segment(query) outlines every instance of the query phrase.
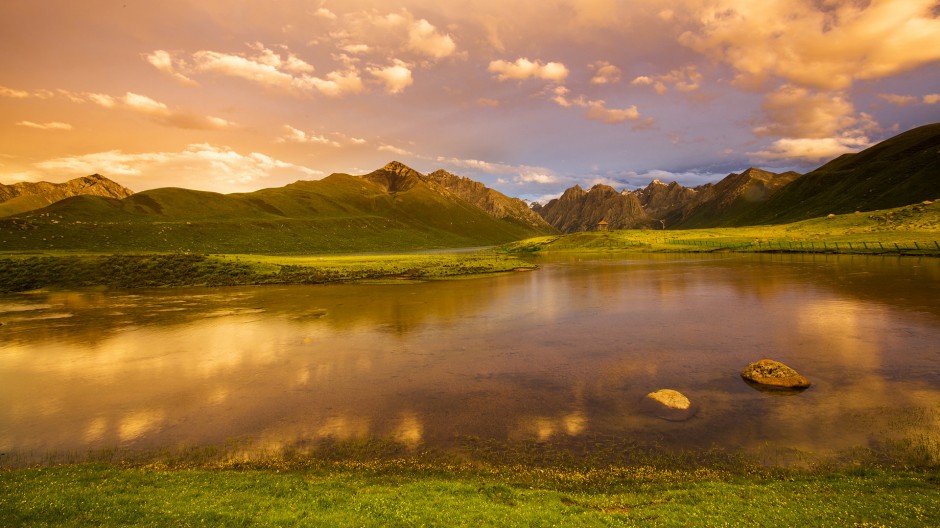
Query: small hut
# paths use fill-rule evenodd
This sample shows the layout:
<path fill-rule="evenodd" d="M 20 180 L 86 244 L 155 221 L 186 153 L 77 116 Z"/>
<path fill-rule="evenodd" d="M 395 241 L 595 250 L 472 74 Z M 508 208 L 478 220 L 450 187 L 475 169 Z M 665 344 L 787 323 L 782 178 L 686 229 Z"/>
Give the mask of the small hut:
<path fill-rule="evenodd" d="M 597 225 L 597 231 L 608 231 L 609 225 L 605 220 L 601 220 Z"/>

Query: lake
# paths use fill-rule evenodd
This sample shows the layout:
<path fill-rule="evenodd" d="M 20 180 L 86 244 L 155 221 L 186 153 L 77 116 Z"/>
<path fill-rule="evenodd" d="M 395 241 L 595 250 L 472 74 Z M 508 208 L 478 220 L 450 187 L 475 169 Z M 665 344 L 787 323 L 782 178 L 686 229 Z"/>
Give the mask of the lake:
<path fill-rule="evenodd" d="M 831 457 L 893 441 L 936 441 L 940 423 L 940 259 L 821 255 L 679 255 L 637 254 L 614 258 L 560 257 L 539 259 L 539 271 L 444 282 L 105 291 L 34 292 L 0 297 L 0 451 L 6 463 L 113 448 L 128 453 L 241 443 L 248 452 L 307 449 L 323 440 L 389 439 L 409 448 L 455 449 L 468 437 L 508 444 L 531 442 L 565 447 L 598 438 L 668 449 L 721 449 L 753 455 L 769 463 Z M 763 393 L 744 383 L 738 373 L 751 362 L 764 358 L 781 360 L 811 380 L 812 387 L 800 393 Z M 660 419 L 640 405 L 645 394 L 663 387 L 681 391 L 693 401 L 698 414 L 682 423 Z"/>

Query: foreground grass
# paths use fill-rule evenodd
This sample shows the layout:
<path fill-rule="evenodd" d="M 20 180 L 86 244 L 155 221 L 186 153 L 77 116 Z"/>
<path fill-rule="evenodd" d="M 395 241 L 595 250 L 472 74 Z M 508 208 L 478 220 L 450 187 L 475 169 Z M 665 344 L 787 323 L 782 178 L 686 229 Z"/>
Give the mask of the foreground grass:
<path fill-rule="evenodd" d="M 389 462 L 358 465 L 342 464 L 300 470 L 254 469 L 168 469 L 90 464 L 0 471 L 0 525 L 7 526 L 614 526 L 924 526 L 940 524 L 940 474 L 933 472 L 898 472 L 863 470 L 823 473 L 769 473 L 746 476 L 718 471 L 667 471 L 645 468 L 596 470 L 418 466 Z"/>
<path fill-rule="evenodd" d="M 678 230 L 628 230 L 605 232 L 588 232 L 533 238 L 500 246 L 506 251 L 524 253 L 549 252 L 598 252 L 621 251 L 688 252 L 734 251 L 741 252 L 812 252 L 866 254 L 940 255 L 940 202 L 914 205 L 888 210 L 838 215 L 782 225 Z"/>
<path fill-rule="evenodd" d="M 317 284 L 337 282 L 380 280 L 430 280 L 504 272 L 533 266 L 514 257 L 491 253 L 370 255 L 306 257 L 247 255 L 145 254 L 88 255 L 48 252 L 36 254 L 8 254 L 0 256 L 0 292 L 27 291 L 42 288 L 85 288 L 90 287 L 135 288 L 196 286 L 222 286 L 272 284 Z"/>

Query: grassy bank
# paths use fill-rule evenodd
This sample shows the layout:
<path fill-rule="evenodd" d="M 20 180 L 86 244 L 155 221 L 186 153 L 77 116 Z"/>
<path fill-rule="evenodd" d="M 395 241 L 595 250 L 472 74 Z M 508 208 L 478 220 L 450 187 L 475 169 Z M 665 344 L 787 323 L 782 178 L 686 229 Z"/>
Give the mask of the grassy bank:
<path fill-rule="evenodd" d="M 41 253 L 0 255 L 0 292 L 27 291 L 42 288 L 86 288 L 90 287 L 133 288 L 275 284 L 319 284 L 337 282 L 380 280 L 429 280 L 503 272 L 532 266 L 514 257 L 490 253 L 369 255 L 302 257 L 247 255 L 149 254 L 89 255 L 47 252 Z"/>
<path fill-rule="evenodd" d="M 862 470 L 822 473 L 766 473 L 746 475 L 711 470 L 669 471 L 647 467 L 588 470 L 546 468 L 425 465 L 393 460 L 382 463 L 324 465 L 303 470 L 255 469 L 164 469 L 157 467 L 125 467 L 91 464 L 0 471 L 0 526 L 607 526 L 924 526 L 940 524 L 940 474 L 933 472 Z"/>
<path fill-rule="evenodd" d="M 940 202 L 880 211 L 839 215 L 782 225 L 681 230 L 628 230 L 605 232 L 586 232 L 533 238 L 504 245 L 502 249 L 511 252 L 527 253 L 544 252 L 606 252 L 619 251 L 698 252 L 731 251 L 742 252 L 794 252 L 872 254 L 940 255 Z"/>

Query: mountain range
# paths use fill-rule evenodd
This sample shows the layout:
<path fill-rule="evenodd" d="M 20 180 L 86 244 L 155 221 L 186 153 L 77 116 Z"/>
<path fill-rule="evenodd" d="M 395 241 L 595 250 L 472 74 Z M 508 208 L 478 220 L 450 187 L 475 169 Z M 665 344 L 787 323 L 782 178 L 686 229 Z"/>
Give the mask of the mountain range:
<path fill-rule="evenodd" d="M 562 196 L 543 205 L 536 204 L 532 207 L 553 226 L 566 233 L 596 229 L 601 220 L 607 221 L 610 229 L 645 228 L 704 228 L 787 223 L 826 215 L 891 208 L 940 198 L 940 124 L 930 124 L 907 131 L 855 154 L 845 154 L 804 175 L 794 172 L 775 173 L 755 168 L 731 174 L 717 183 L 690 188 L 674 182 L 668 184 L 655 180 L 643 189 L 619 191 L 607 185 L 599 184 L 586 191 L 577 186 L 567 189 Z"/>
<path fill-rule="evenodd" d="M 440 170 L 425 175 L 397 161 L 364 175 L 333 174 L 319 181 L 299 181 L 284 187 L 228 195 L 176 188 L 155 189 L 136 193 L 98 174 L 58 184 L 44 182 L 0 185 L 0 248 L 7 250 L 42 249 L 113 251 L 167 251 L 301 253 L 348 251 L 389 251 L 491 245 L 545 234 L 594 230 L 602 219 L 612 228 L 699 228 L 784 223 L 833 214 L 889 208 L 940 198 L 940 122 L 907 131 L 856 154 L 845 154 L 807 174 L 776 173 L 754 168 L 730 175 L 718 182 L 691 188 L 655 180 L 642 189 L 618 191 L 608 185 L 596 185 L 587 191 L 576 185 L 543 206 L 509 197 L 478 182 Z"/>
<path fill-rule="evenodd" d="M 284 187 L 264 189 L 249 193 L 223 194 L 174 188 L 148 190 L 123 197 L 82 194 L 66 198 L 40 209 L 0 219 L 0 247 L 7 249 L 55 249 L 109 251 L 194 251 L 212 253 L 308 253 L 346 251 L 396 251 L 443 247 L 465 247 L 490 245 L 557 232 L 521 200 L 505 196 L 478 183 L 440 170 L 426 176 L 396 161 L 361 177 L 337 173 L 317 181 L 299 181 Z"/>

